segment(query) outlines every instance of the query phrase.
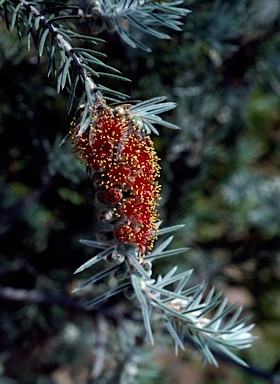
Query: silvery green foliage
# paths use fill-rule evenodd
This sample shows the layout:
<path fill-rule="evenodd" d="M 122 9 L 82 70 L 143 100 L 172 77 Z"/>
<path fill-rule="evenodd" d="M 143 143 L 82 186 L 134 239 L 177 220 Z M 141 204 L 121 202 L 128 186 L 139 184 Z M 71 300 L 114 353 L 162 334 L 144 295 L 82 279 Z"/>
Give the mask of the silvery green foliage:
<path fill-rule="evenodd" d="M 57 92 L 59 93 L 65 89 L 69 90 L 69 101 L 68 110 L 70 111 L 76 98 L 76 92 L 78 85 L 82 84 L 84 87 L 84 93 L 81 97 L 86 100 L 87 109 L 93 103 L 96 97 L 96 84 L 91 77 L 99 77 L 99 69 L 111 71 L 114 75 L 120 71 L 108 66 L 97 57 L 103 54 L 92 50 L 85 50 L 80 51 L 78 47 L 75 47 L 70 43 L 73 38 L 83 41 L 87 41 L 91 44 L 96 45 L 100 39 L 94 37 L 79 34 L 73 24 L 73 19 L 79 21 L 78 12 L 78 7 L 66 3 L 61 9 L 61 4 L 57 2 L 55 6 L 52 2 L 46 3 L 39 1 L 35 1 L 31 2 L 23 0 L 18 2 L 8 0 L 3 2 L 2 6 L 7 25 L 10 30 L 17 29 L 19 36 L 26 34 L 27 48 L 30 49 L 32 41 L 38 52 L 38 62 L 44 54 L 48 57 L 47 75 L 55 74 L 57 81 Z M 71 29 L 69 26 L 69 18 L 71 21 Z"/>
<path fill-rule="evenodd" d="M 129 45 L 134 48 L 140 48 L 150 53 L 151 49 L 141 42 L 136 32 L 143 34 L 148 34 L 160 39 L 170 39 L 169 35 L 159 30 L 160 27 L 168 28 L 177 31 L 181 30 L 180 25 L 182 25 L 181 18 L 190 12 L 182 6 L 184 2 L 182 0 L 170 2 L 163 1 L 159 2 L 144 0 L 102 0 L 98 1 L 80 1 L 80 6 L 85 12 L 84 17 L 92 20 L 92 30 L 95 31 L 96 23 L 100 18 L 101 24 L 101 29 L 104 29 L 115 32 Z"/>
<path fill-rule="evenodd" d="M 164 120 L 160 117 L 158 115 L 172 109 L 176 107 L 176 103 L 172 102 L 165 102 L 166 97 L 156 97 L 149 100 L 137 103 L 129 108 L 129 111 L 133 113 L 135 119 L 138 119 L 141 125 L 141 128 L 144 128 L 149 135 L 152 132 L 158 135 L 159 134 L 157 130 L 154 126 L 155 124 L 167 127 L 173 129 L 179 129 L 179 127 Z"/>
<path fill-rule="evenodd" d="M 100 18 L 104 21 L 102 29 L 116 30 L 123 39 L 133 47 L 141 47 L 149 51 L 137 38 L 137 41 L 124 25 L 130 25 L 144 33 L 148 33 L 158 38 L 169 38 L 167 34 L 157 31 L 162 27 L 167 27 L 179 31 L 180 19 L 190 12 L 181 6 L 183 1 L 168 2 L 140 1 L 117 1 L 113 0 L 65 2 L 61 3 L 55 1 L 43 2 L 39 0 L 30 1 L 22 0 L 17 1 L 4 0 L 0 2 L 0 12 L 10 30 L 16 29 L 20 37 L 27 35 L 27 47 L 30 51 L 32 42 L 38 52 L 38 61 L 45 54 L 48 58 L 47 74 L 57 76 L 57 92 L 67 91 L 69 95 L 68 111 L 75 109 L 80 118 L 77 122 L 80 126 L 80 134 L 87 127 L 91 119 L 91 107 L 99 96 L 110 102 L 120 103 L 129 100 L 129 96 L 118 91 L 107 87 L 102 84 L 102 77 L 108 77 L 123 81 L 130 81 L 123 77 L 118 69 L 112 67 L 104 62 L 104 54 L 97 49 L 74 46 L 72 40 L 85 41 L 97 48 L 99 42 L 104 41 L 90 34 L 86 35 L 78 33 L 79 23 L 85 23 L 94 32 L 98 33 L 94 26 Z M 176 107 L 174 103 L 168 102 L 163 103 L 164 97 L 147 100 L 131 108 L 138 113 L 140 123 L 149 132 L 158 132 L 153 124 L 162 125 L 171 128 L 178 128 L 173 124 L 165 122 L 158 114 Z M 84 88 L 82 95 L 77 96 L 77 90 L 80 86 Z"/>
<path fill-rule="evenodd" d="M 88 240 L 81 240 L 82 244 L 103 250 L 78 268 L 75 273 L 81 272 L 104 259 L 112 263 L 111 267 L 95 275 L 78 286 L 73 290 L 76 292 L 114 272 L 114 277 L 118 269 L 125 272 L 121 277 L 122 283 L 89 302 L 86 306 L 93 306 L 115 295 L 122 293 L 129 298 L 136 297 L 140 305 L 147 338 L 151 344 L 154 344 L 152 311 L 159 313 L 165 326 L 172 337 L 176 355 L 179 348 L 185 350 L 184 341 L 186 337 L 190 338 L 195 346 L 201 351 L 204 360 L 216 365 L 217 363 L 214 352 L 219 351 L 226 355 L 241 365 L 247 364 L 232 352 L 250 347 L 255 338 L 250 332 L 254 325 L 246 323 L 250 317 L 240 317 L 243 308 L 239 308 L 234 304 L 227 307 L 227 299 L 221 299 L 221 292 L 216 293 L 213 288 L 206 293 L 206 284 L 200 284 L 193 286 L 188 282 L 192 274 L 191 269 L 177 274 L 177 267 L 173 267 L 167 274 L 153 279 L 151 274 L 152 266 L 151 262 L 160 258 L 172 256 L 187 251 L 189 248 L 167 249 L 174 236 L 170 236 L 142 260 L 137 257 L 137 250 L 132 247 L 128 247 Z M 159 235 L 174 231 L 180 226 L 165 228 L 159 230 Z M 148 271 L 143 261 L 150 264 Z M 110 256 L 115 254 L 119 256 L 114 258 Z"/>

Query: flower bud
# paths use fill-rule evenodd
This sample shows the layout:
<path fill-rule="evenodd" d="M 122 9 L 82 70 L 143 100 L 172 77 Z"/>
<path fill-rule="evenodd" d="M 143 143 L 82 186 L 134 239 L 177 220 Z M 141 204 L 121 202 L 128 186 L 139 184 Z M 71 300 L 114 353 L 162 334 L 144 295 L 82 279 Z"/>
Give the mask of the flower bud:
<path fill-rule="evenodd" d="M 114 272 L 114 276 L 116 279 L 116 280 L 120 281 L 125 279 L 128 275 L 128 268 L 125 262 L 121 263 L 123 264 L 120 264 L 119 268 Z"/>
<path fill-rule="evenodd" d="M 106 204 L 105 201 L 105 196 L 103 191 L 97 191 L 95 194 L 95 201 L 100 204 Z"/>
<path fill-rule="evenodd" d="M 130 286 L 126 288 L 125 288 L 124 292 L 124 296 L 128 299 L 130 299 L 134 298 L 136 294 L 135 293 L 133 286 L 132 285 Z"/>
<path fill-rule="evenodd" d="M 112 225 L 117 223 L 121 220 L 121 216 L 116 209 L 107 209 L 109 210 L 104 210 L 99 213 L 98 217 L 101 222 L 106 224 L 110 224 Z"/>

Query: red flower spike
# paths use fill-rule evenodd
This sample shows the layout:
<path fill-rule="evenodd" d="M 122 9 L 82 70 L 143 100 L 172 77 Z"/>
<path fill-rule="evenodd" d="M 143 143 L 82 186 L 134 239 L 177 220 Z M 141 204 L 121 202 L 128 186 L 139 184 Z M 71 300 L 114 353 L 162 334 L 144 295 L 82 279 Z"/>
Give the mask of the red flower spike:
<path fill-rule="evenodd" d="M 100 204 L 113 207 L 106 211 L 102 211 L 99 215 L 100 220 L 112 225 L 116 242 L 131 244 L 138 248 L 139 253 L 144 254 L 151 249 L 156 236 L 158 216 L 156 209 L 157 202 L 160 198 L 160 188 L 156 180 L 159 174 L 158 158 L 154 150 L 152 140 L 133 121 L 133 116 L 125 106 L 121 106 L 114 109 L 100 103 L 92 113 L 92 123 L 82 135 L 78 135 L 78 127 L 74 127 L 71 132 L 73 143 L 73 150 L 80 161 L 85 161 L 91 175 L 96 191 L 96 201 Z"/>

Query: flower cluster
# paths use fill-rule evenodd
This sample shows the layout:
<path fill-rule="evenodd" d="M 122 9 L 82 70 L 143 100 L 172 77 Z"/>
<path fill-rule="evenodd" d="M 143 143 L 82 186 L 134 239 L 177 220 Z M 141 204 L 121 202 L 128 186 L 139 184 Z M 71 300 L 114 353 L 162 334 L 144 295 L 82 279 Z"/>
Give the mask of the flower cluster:
<path fill-rule="evenodd" d="M 103 103 L 97 103 L 92 112 L 92 120 L 90 125 L 83 133 L 79 135 L 79 125 L 74 126 L 71 131 L 74 152 L 80 161 L 85 161 L 96 189 L 95 199 L 100 207 L 99 218 L 102 222 L 111 225 L 114 241 L 135 246 L 140 254 L 144 254 L 151 249 L 156 236 L 158 216 L 156 206 L 160 197 L 159 193 L 160 188 L 156 180 L 159 174 L 158 158 L 154 150 L 152 141 L 126 106 L 110 107 Z M 110 240 L 110 235 L 103 231 L 97 234 L 97 239 L 101 241 Z"/>

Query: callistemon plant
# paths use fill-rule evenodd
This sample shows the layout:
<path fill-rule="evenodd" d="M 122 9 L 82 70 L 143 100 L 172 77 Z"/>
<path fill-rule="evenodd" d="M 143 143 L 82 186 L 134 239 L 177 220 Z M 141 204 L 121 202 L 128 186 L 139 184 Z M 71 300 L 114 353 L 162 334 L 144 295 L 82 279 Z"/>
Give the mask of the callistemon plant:
<path fill-rule="evenodd" d="M 249 345 L 253 338 L 249 332 L 253 325 L 245 326 L 246 319 L 238 320 L 241 311 L 239 308 L 230 320 L 225 321 L 226 316 L 233 310 L 234 305 L 226 309 L 226 299 L 219 303 L 220 293 L 216 294 L 211 289 L 203 302 L 205 286 L 201 285 L 186 289 L 186 284 L 192 271 L 186 271 L 176 275 L 176 266 L 165 277 L 159 276 L 157 280 L 152 279 L 152 262 L 157 259 L 185 252 L 187 248 L 165 250 L 172 240 L 171 236 L 153 250 L 154 242 L 158 236 L 180 228 L 180 225 L 161 229 L 157 211 L 157 206 L 160 199 L 160 188 L 157 180 L 160 168 L 149 132 L 156 131 L 150 121 L 164 124 L 156 114 L 174 107 L 174 103 L 164 102 L 164 98 L 156 98 L 132 106 L 128 105 L 108 106 L 105 100 L 97 96 L 84 125 L 73 120 L 70 132 L 74 152 L 78 160 L 85 162 L 95 189 L 95 201 L 99 211 L 98 218 L 107 228 L 96 233 L 96 240 L 81 240 L 85 245 L 105 249 L 79 267 L 76 272 L 80 272 L 103 259 L 112 264 L 109 268 L 95 275 L 75 288 L 74 293 L 113 272 L 116 280 L 124 280 L 123 284 L 117 286 L 91 301 L 86 305 L 91 306 L 121 292 L 130 299 L 136 295 L 141 305 L 147 337 L 153 344 L 153 336 L 150 321 L 151 308 L 156 308 L 161 311 L 166 325 L 174 340 L 176 353 L 179 346 L 183 349 L 184 328 L 188 328 L 192 338 L 207 360 L 216 364 L 216 360 L 210 348 L 211 344 L 244 365 L 244 362 L 231 353 L 230 348 L 243 348 Z M 204 316 L 216 306 L 220 306 L 212 319 Z M 163 287 L 176 284 L 173 292 Z"/>
<path fill-rule="evenodd" d="M 139 258 L 143 257 L 147 252 L 151 250 L 156 237 L 158 217 L 156 206 L 159 199 L 159 186 L 157 180 L 159 173 L 158 159 L 153 147 L 153 143 L 147 133 L 126 106 L 111 107 L 107 106 L 104 100 L 98 100 L 92 110 L 92 121 L 83 134 L 79 135 L 79 126 L 74 126 L 71 132 L 73 147 L 78 159 L 85 162 L 90 173 L 96 190 L 95 199 L 100 210 L 99 217 L 100 221 L 111 226 L 113 236 L 108 232 L 102 231 L 96 234 L 98 241 L 107 241 L 121 245 L 135 247 Z"/>
<path fill-rule="evenodd" d="M 57 91 L 69 90 L 68 112 L 72 114 L 74 105 L 79 105 L 80 115 L 71 124 L 70 133 L 73 151 L 78 159 L 85 163 L 95 189 L 95 200 L 99 210 L 98 217 L 105 227 L 90 240 L 80 240 L 83 244 L 93 247 L 96 254 L 77 269 L 76 274 L 102 260 L 109 262 L 109 267 L 96 274 L 75 288 L 75 292 L 113 273 L 116 279 L 114 286 L 104 283 L 105 292 L 87 304 L 91 306 L 122 292 L 129 299 L 137 299 L 142 311 L 147 340 L 153 343 L 152 321 L 152 309 L 156 310 L 173 339 L 176 353 L 179 347 L 183 349 L 187 335 L 202 353 L 205 360 L 217 364 L 213 351 L 218 350 L 242 364 L 246 364 L 231 351 L 249 347 L 254 338 L 249 332 L 254 325 L 246 325 L 247 318 L 240 318 L 241 308 L 234 311 L 235 305 L 227 306 L 227 299 L 220 300 L 221 295 L 212 289 L 206 292 L 204 284 L 190 285 L 191 271 L 182 269 L 181 273 L 176 273 L 177 267 L 173 267 L 166 275 L 154 277 L 152 273 L 152 263 L 158 259 L 186 252 L 188 248 L 167 249 L 172 240 L 172 236 L 155 245 L 157 237 L 184 227 L 180 225 L 164 228 L 159 220 L 157 209 L 160 199 L 160 188 L 158 182 L 160 166 L 149 134 L 158 134 L 155 125 L 178 129 L 158 115 L 175 107 L 175 103 L 166 101 L 164 96 L 129 104 L 125 95 L 102 85 L 103 76 L 121 80 L 128 80 L 120 75 L 119 71 L 98 59 L 104 54 L 90 48 L 91 43 L 96 45 L 100 40 L 92 35 L 104 29 L 114 31 L 129 47 L 151 51 L 141 40 L 141 35 L 147 33 L 162 40 L 170 37 L 161 31 L 163 27 L 178 31 L 182 23 L 180 19 L 189 12 L 183 5 L 183 1 L 115 0 L 60 2 L 35 0 L 31 2 L 24 0 L 1 0 L 0 9 L 10 29 L 17 28 L 19 37 L 26 28 L 27 46 L 30 50 L 32 38 L 39 58 L 45 54 L 48 58 L 48 73 L 57 76 Z M 91 32 L 86 36 L 76 32 L 81 29 Z M 89 47 L 83 48 L 82 41 L 87 41 Z M 82 42 L 76 47 L 72 44 L 76 41 Z"/>

